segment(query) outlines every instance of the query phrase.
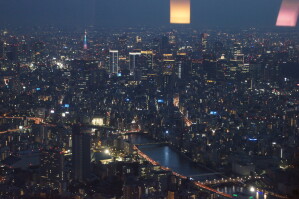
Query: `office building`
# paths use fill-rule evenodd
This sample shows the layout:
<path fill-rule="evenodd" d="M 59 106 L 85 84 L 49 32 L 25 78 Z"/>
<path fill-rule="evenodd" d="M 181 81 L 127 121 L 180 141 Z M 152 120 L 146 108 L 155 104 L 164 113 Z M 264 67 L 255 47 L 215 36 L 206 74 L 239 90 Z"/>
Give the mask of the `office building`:
<path fill-rule="evenodd" d="M 79 181 L 83 181 L 87 179 L 89 177 L 90 173 L 90 169 L 91 155 L 90 151 L 91 145 L 90 146 L 91 139 L 90 135 L 83 127 L 78 125 L 74 125 L 72 131 L 72 167 L 73 167 L 72 171 L 73 179 Z"/>
<path fill-rule="evenodd" d="M 140 63 L 139 61 L 141 53 L 139 52 L 130 52 L 129 55 L 129 65 L 130 75 L 135 75 L 136 73 L 136 68 L 138 71 L 139 65 L 140 67 Z"/>
<path fill-rule="evenodd" d="M 120 51 L 117 50 L 109 50 L 110 56 L 110 62 L 109 60 L 110 64 L 109 65 L 110 69 L 110 73 L 114 74 L 118 73 L 119 67 L 118 68 L 119 60 L 119 56 L 118 52 Z"/>

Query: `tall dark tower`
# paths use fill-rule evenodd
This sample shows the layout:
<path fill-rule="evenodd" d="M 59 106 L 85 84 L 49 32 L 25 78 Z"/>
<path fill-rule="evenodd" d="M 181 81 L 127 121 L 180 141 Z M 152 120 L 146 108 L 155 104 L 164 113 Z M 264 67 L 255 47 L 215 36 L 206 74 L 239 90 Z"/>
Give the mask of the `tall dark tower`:
<path fill-rule="evenodd" d="M 4 41 L 1 41 L 0 39 L 0 59 L 4 59 Z"/>
<path fill-rule="evenodd" d="M 91 138 L 90 135 L 82 126 L 78 125 L 74 125 L 72 131 L 72 169 L 73 179 L 78 181 L 82 181 L 86 180 L 89 176 L 90 174 L 90 164 L 91 160 L 90 145 Z"/>
<path fill-rule="evenodd" d="M 161 48 L 160 46 L 161 53 L 165 54 L 163 53 L 169 53 L 169 38 L 166 36 L 162 36 L 161 43 Z"/>

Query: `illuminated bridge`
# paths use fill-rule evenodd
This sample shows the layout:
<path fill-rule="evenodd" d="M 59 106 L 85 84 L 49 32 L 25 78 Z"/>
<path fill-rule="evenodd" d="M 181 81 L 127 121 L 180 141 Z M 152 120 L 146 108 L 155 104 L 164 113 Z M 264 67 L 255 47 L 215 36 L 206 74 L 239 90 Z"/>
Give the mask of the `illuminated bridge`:
<path fill-rule="evenodd" d="M 219 172 L 215 172 L 213 173 L 209 173 L 197 175 L 193 175 L 187 176 L 192 178 L 195 177 L 201 177 L 208 176 L 219 175 L 223 175 L 223 173 Z"/>
<path fill-rule="evenodd" d="M 38 117 L 13 117 L 9 116 L 11 117 L 4 116 L 0 116 L 0 119 L 25 119 L 32 120 L 36 123 L 34 124 L 39 124 L 43 122 L 43 119 Z"/>
<path fill-rule="evenodd" d="M 126 131 L 117 132 L 120 134 L 125 134 L 123 135 L 129 134 L 142 133 L 144 132 L 140 129 L 137 129 L 135 130 L 128 131 L 130 130 Z"/>
<path fill-rule="evenodd" d="M 159 145 L 168 144 L 168 142 L 153 142 L 149 143 L 145 143 L 139 144 L 135 144 L 135 146 L 139 146 L 150 145 Z"/>

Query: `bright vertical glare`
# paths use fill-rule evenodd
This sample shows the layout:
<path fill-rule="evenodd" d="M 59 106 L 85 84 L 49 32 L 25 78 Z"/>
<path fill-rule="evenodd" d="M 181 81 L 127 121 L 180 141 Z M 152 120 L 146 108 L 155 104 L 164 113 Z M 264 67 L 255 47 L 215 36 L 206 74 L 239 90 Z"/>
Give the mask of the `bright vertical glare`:
<path fill-rule="evenodd" d="M 85 30 L 84 41 L 84 49 L 87 50 L 87 32 Z"/>
<path fill-rule="evenodd" d="M 190 24 L 190 0 L 170 0 L 170 23 L 177 24 Z"/>
<path fill-rule="evenodd" d="M 296 26 L 299 13 L 299 1 L 297 0 L 283 0 L 279 13 L 276 24 L 276 26 L 285 26 L 294 27 Z"/>

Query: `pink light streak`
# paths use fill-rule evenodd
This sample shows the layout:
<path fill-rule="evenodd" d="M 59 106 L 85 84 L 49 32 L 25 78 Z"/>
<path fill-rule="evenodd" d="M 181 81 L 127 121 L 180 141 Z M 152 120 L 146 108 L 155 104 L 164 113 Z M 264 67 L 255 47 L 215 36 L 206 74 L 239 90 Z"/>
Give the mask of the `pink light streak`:
<path fill-rule="evenodd" d="M 297 21 L 299 14 L 299 0 L 283 0 L 279 13 L 276 24 L 276 26 L 282 26 L 295 27 L 297 23 Z"/>

